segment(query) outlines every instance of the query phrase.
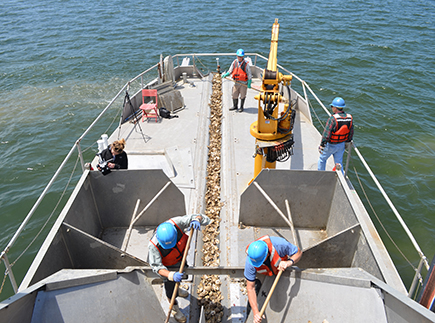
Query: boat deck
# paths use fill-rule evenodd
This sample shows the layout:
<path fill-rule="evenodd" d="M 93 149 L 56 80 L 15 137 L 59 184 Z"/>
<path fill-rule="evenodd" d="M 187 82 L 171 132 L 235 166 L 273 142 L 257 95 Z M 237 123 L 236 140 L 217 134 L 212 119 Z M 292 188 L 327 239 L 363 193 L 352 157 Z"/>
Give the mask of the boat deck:
<path fill-rule="evenodd" d="M 141 121 L 137 124 L 131 122 L 125 124 L 109 138 L 109 142 L 122 138 L 127 139 L 126 151 L 129 157 L 129 169 L 162 169 L 184 194 L 187 214 L 203 212 L 202 205 L 204 199 L 210 108 L 211 82 L 212 76 L 201 79 L 188 77 L 188 83 L 178 82 L 175 89 L 181 92 L 186 107 L 176 112 L 177 118 Z M 223 110 L 222 127 L 221 172 L 221 200 L 223 204 L 221 212 L 220 264 L 225 267 L 244 267 L 246 245 L 262 235 L 267 234 L 283 236 L 290 241 L 293 239 L 290 228 L 279 228 L 262 227 L 238 230 L 240 203 L 240 196 L 253 178 L 254 164 L 255 138 L 250 134 L 249 127 L 258 117 L 258 101 L 253 97 L 259 92 L 254 88 L 260 88 L 261 80 L 255 78 L 248 92 L 243 113 L 228 110 L 232 105 L 231 91 L 233 84 L 230 80 L 223 80 L 222 89 L 222 106 Z M 297 111 L 294 129 L 294 155 L 286 162 L 276 164 L 276 169 L 316 170 L 318 154 L 317 147 L 321 137 L 307 117 Z M 144 241 L 148 241 L 152 233 L 152 228 L 140 228 L 134 227 L 126 251 L 135 256 L 146 261 L 147 252 Z M 244 319 L 247 299 L 239 287 L 239 281 L 235 281 L 228 289 L 232 291 L 231 302 L 237 303 L 241 309 L 237 316 L 233 307 L 233 322 Z M 318 229 L 300 229 L 299 240 L 302 248 L 326 238 L 326 231 Z M 103 236 L 103 240 L 121 245 L 127 228 L 108 229 Z M 166 302 L 160 285 L 154 285 L 164 307 Z M 190 300 L 180 300 L 180 306 L 188 306 Z M 187 261 L 193 263 L 194 254 L 190 253 Z M 329 159 L 327 168 L 332 169 L 334 163 Z M 202 243 L 198 241 L 197 251 Z"/>
<path fill-rule="evenodd" d="M 180 91 L 184 99 L 185 107 L 176 113 L 179 118 L 140 121 L 139 124 L 127 123 L 114 133 L 109 142 L 124 137 L 127 141 L 126 151 L 129 157 L 129 169 L 163 169 L 165 173 L 184 194 L 187 214 L 203 212 L 208 145 L 209 107 L 211 90 L 211 75 L 202 79 L 189 78 L 187 83 L 178 82 L 175 89 Z M 223 205 L 221 210 L 220 245 L 220 267 L 243 267 L 246 258 L 245 249 L 249 243 L 265 234 L 282 236 L 293 242 L 293 236 L 289 227 L 264 225 L 246 226 L 243 230 L 239 229 L 241 196 L 253 178 L 255 141 L 249 131 L 249 126 L 257 119 L 258 101 L 253 98 L 258 93 L 254 87 L 260 87 L 261 80 L 253 79 L 253 89 L 249 89 L 243 113 L 228 110 L 232 105 L 231 91 L 233 83 L 228 80 L 223 80 L 222 93 L 223 113 L 222 126 L 221 171 L 221 201 Z M 318 157 L 317 147 L 321 136 L 306 116 L 297 110 L 294 128 L 294 155 L 286 162 L 276 164 L 276 169 L 309 170 L 316 170 Z M 246 316 L 245 309 L 247 298 L 243 291 L 241 277 L 230 282 L 222 288 L 227 290 L 229 299 L 225 301 L 231 303 L 231 318 L 232 322 L 243 322 Z M 140 228 L 134 227 L 126 252 L 146 261 L 146 244 L 152 233 L 152 228 Z M 308 249 L 329 237 L 324 225 L 316 228 L 296 228 L 297 241 L 302 249 Z M 165 311 L 167 304 L 161 285 L 153 285 Z M 188 316 L 191 299 L 180 300 L 180 305 Z M 122 236 L 122 232 L 112 230 L 105 234 L 104 240 L 113 241 L 111 235 Z M 190 252 L 188 261 L 191 265 L 196 257 L 196 266 L 201 266 L 199 257 Z M 328 162 L 327 169 L 333 169 L 332 157 Z M 200 250 L 202 245 L 200 238 L 195 250 Z M 276 213 L 270 216 L 280 216 Z"/>
<path fill-rule="evenodd" d="M 179 81 L 175 89 L 180 91 L 184 99 L 185 107 L 176 113 L 179 118 L 161 119 L 157 122 L 153 119 L 142 121 L 138 124 L 130 123 L 123 124 L 120 131 L 115 131 L 113 135 L 109 138 L 109 142 L 121 138 L 127 139 L 126 151 L 129 157 L 129 169 L 162 169 L 184 194 L 185 198 L 187 213 L 200 213 L 204 198 L 204 194 L 207 156 L 209 115 L 209 103 L 211 92 L 211 76 L 203 79 L 189 78 L 186 84 Z M 223 112 L 222 125 L 221 176 L 221 200 L 224 204 L 221 216 L 224 229 L 221 242 L 234 240 L 234 230 L 239 223 L 240 196 L 253 178 L 254 164 L 255 138 L 249 133 L 249 126 L 257 119 L 258 101 L 253 98 L 258 92 L 254 88 L 260 86 L 261 80 L 253 79 L 253 89 L 249 88 L 243 113 L 228 110 L 232 106 L 231 91 L 233 83 L 228 80 L 223 80 L 222 93 Z M 317 147 L 320 140 L 319 134 L 307 117 L 297 111 L 294 129 L 294 155 L 286 162 L 276 164 L 276 169 L 316 170 L 318 155 Z M 231 241 L 232 250 L 229 254 L 221 253 L 226 266 L 244 266 L 244 249 L 236 253 L 233 245 L 238 241 Z M 324 237 L 325 233 L 318 230 L 307 230 L 303 237 L 311 235 Z M 247 238 L 239 237 L 240 242 L 244 245 L 253 237 L 248 234 Z M 290 229 L 281 229 L 282 234 L 291 239 Z M 327 168 L 333 169 L 332 157 L 328 162 Z M 136 255 L 145 253 L 140 250 Z"/>

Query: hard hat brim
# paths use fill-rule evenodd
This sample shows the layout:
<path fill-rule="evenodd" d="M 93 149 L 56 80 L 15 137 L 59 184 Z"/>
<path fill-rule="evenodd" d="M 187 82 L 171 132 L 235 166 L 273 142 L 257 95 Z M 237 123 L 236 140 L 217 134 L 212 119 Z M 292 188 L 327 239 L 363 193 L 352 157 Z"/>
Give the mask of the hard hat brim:
<path fill-rule="evenodd" d="M 261 261 L 256 261 L 253 259 L 249 257 L 248 257 L 250 262 L 253 266 L 257 268 L 261 266 L 264 262 L 267 256 L 267 252 Z"/>
<path fill-rule="evenodd" d="M 160 224 L 156 231 L 156 236 L 158 241 L 160 245 L 163 249 L 170 249 L 174 247 L 176 245 L 177 241 L 177 232 L 175 228 L 171 223 L 165 222 L 161 224 Z"/>
<path fill-rule="evenodd" d="M 171 243 L 167 244 L 162 244 L 160 240 L 159 242 L 163 249 L 171 249 L 175 247 L 176 243 L 176 239 L 174 239 Z"/>

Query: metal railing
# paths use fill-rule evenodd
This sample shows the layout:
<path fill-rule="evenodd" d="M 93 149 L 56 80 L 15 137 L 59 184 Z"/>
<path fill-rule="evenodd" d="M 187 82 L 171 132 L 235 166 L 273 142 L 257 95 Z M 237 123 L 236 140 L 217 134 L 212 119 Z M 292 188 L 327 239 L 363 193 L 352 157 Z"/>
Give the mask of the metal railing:
<path fill-rule="evenodd" d="M 85 170 L 85 164 L 80 144 L 83 139 L 94 127 L 112 106 L 117 99 L 120 98 L 121 94 L 129 88 L 133 82 L 140 80 L 141 86 L 142 88 L 144 85 L 144 75 L 157 68 L 159 64 L 158 63 L 140 74 L 125 84 L 121 89 L 96 118 L 92 123 L 76 141 L 73 146 L 60 165 L 51 179 L 17 230 L 5 248 L 1 251 L 0 258 L 4 263 L 6 270 L 5 275 L 8 275 L 15 294 L 18 290 L 18 286 L 9 261 L 7 254 L 11 248 L 15 243 L 22 232 L 49 191 L 73 154 L 76 148 L 80 159 L 80 163 L 83 171 Z"/>
<path fill-rule="evenodd" d="M 408 297 L 411 297 L 416 289 L 417 283 L 421 278 L 421 272 L 423 264 L 428 271 L 430 266 L 426 257 L 400 214 L 392 202 L 380 183 L 360 152 L 356 146 L 352 141 L 348 147 L 348 153 L 345 168 L 344 175 L 346 179 L 348 172 L 352 150 L 355 151 L 360 161 L 373 181 L 386 202 L 391 210 L 394 214 L 413 245 L 418 254 L 420 259 L 419 264 L 415 272 L 414 277 L 412 283 L 408 292 Z M 298 78 L 301 82 L 304 90 L 304 98 L 308 103 L 308 98 L 307 94 L 306 89 L 311 93 L 318 103 L 329 116 L 331 116 L 331 114 L 312 90 L 304 81 Z"/>
<path fill-rule="evenodd" d="M 161 73 L 161 63 L 158 63 L 141 73 L 137 76 L 126 83 L 86 130 L 76 141 L 71 149 L 55 173 L 10 241 L 0 254 L 0 259 L 4 262 L 6 269 L 5 275 L 8 275 L 15 293 L 18 289 L 7 254 L 22 232 L 60 173 L 76 149 L 79 155 L 83 172 L 85 169 L 84 160 L 80 144 L 83 139 L 112 106 L 116 100 L 136 82 L 138 88 L 144 88 L 146 83 L 144 80 L 146 75 L 152 71 L 157 70 Z M 358 157 L 393 212 L 414 246 L 420 258 L 420 261 L 413 280 L 409 293 L 410 296 L 414 291 L 418 280 L 421 276 L 421 271 L 424 264 L 429 271 L 429 263 L 403 219 L 391 201 L 372 171 L 355 145 L 351 143 L 345 167 L 345 177 L 346 177 L 352 149 L 355 151 Z M 196 63 L 200 57 L 235 57 L 235 53 L 193 53 L 189 54 L 177 54 L 172 57 L 177 63 L 174 67 L 181 67 L 180 58 L 191 57 L 194 69 L 198 69 Z M 292 76 L 301 83 L 305 101 L 310 102 L 306 91 L 308 90 L 325 112 L 330 116 L 331 114 L 307 83 L 277 63 L 278 67 Z M 266 62 L 268 58 L 256 53 L 246 53 L 246 56 L 254 57 L 253 64 L 255 67 L 259 58 Z"/>

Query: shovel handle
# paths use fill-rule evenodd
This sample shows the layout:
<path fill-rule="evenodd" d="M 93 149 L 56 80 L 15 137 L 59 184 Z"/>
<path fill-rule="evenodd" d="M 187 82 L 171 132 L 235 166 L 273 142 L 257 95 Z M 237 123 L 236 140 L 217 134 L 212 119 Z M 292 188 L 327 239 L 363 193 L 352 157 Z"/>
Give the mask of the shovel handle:
<path fill-rule="evenodd" d="M 262 317 L 266 309 L 267 305 L 269 302 L 272 295 L 279 280 L 283 272 L 284 271 L 279 271 L 270 290 L 266 299 L 261 309 L 260 313 L 260 317 Z"/>
<path fill-rule="evenodd" d="M 190 231 L 190 232 L 183 255 L 182 261 L 180 266 L 179 273 L 183 273 L 186 260 L 188 251 L 190 247 L 190 245 L 194 230 L 193 226 Z M 177 282 L 175 285 L 170 304 L 167 316 L 165 322 L 166 323 L 168 323 L 171 313 L 173 307 L 175 302 L 176 295 L 178 294 L 178 290 L 180 283 L 181 282 Z"/>

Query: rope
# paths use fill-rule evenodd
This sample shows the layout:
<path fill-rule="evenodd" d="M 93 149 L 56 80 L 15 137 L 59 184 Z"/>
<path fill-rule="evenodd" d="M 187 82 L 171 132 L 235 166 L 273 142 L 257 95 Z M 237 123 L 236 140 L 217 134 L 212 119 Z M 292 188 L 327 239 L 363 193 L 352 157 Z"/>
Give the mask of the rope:
<path fill-rule="evenodd" d="M 314 114 L 315 115 L 317 120 L 323 129 L 323 130 L 325 129 L 325 125 L 323 123 L 320 119 L 318 115 L 317 116 L 316 112 L 308 98 L 307 97 L 307 101 L 309 105 L 311 110 Z"/>
<path fill-rule="evenodd" d="M 114 117 L 111 123 L 110 124 L 103 133 L 107 133 L 110 129 L 113 124 L 118 118 L 119 113 L 123 107 L 119 107 L 121 108 L 118 108 L 117 112 Z M 98 142 L 96 141 L 94 141 L 91 145 L 82 150 L 83 153 L 94 147 L 93 146 Z"/>
<path fill-rule="evenodd" d="M 4 276 L 0 289 L 0 294 L 1 294 L 4 287 L 7 275 L 8 275 L 7 270 L 5 270 Z"/>
<path fill-rule="evenodd" d="M 45 228 L 54 214 L 60 203 L 65 194 L 68 187 L 76 170 L 79 159 L 79 156 L 77 156 L 76 162 L 74 166 L 73 170 L 67 183 L 55 207 L 50 215 L 40 230 L 34 238 L 24 250 L 10 266 L 12 268 L 15 264 L 24 254 L 36 240 Z"/>
<path fill-rule="evenodd" d="M 353 167 L 358 181 L 366 199 L 369 204 L 370 207 L 375 216 L 385 233 L 396 248 L 402 256 L 415 271 L 417 271 L 417 269 L 408 259 L 400 249 L 396 243 L 394 241 L 382 223 L 376 212 L 373 207 L 367 195 L 361 182 L 357 171 L 355 167 Z"/>
<path fill-rule="evenodd" d="M 210 73 L 210 71 L 202 62 L 198 57 L 195 57 L 196 61 L 197 61 L 203 66 L 204 70 L 201 71 L 208 71 L 204 74 L 206 74 Z"/>

